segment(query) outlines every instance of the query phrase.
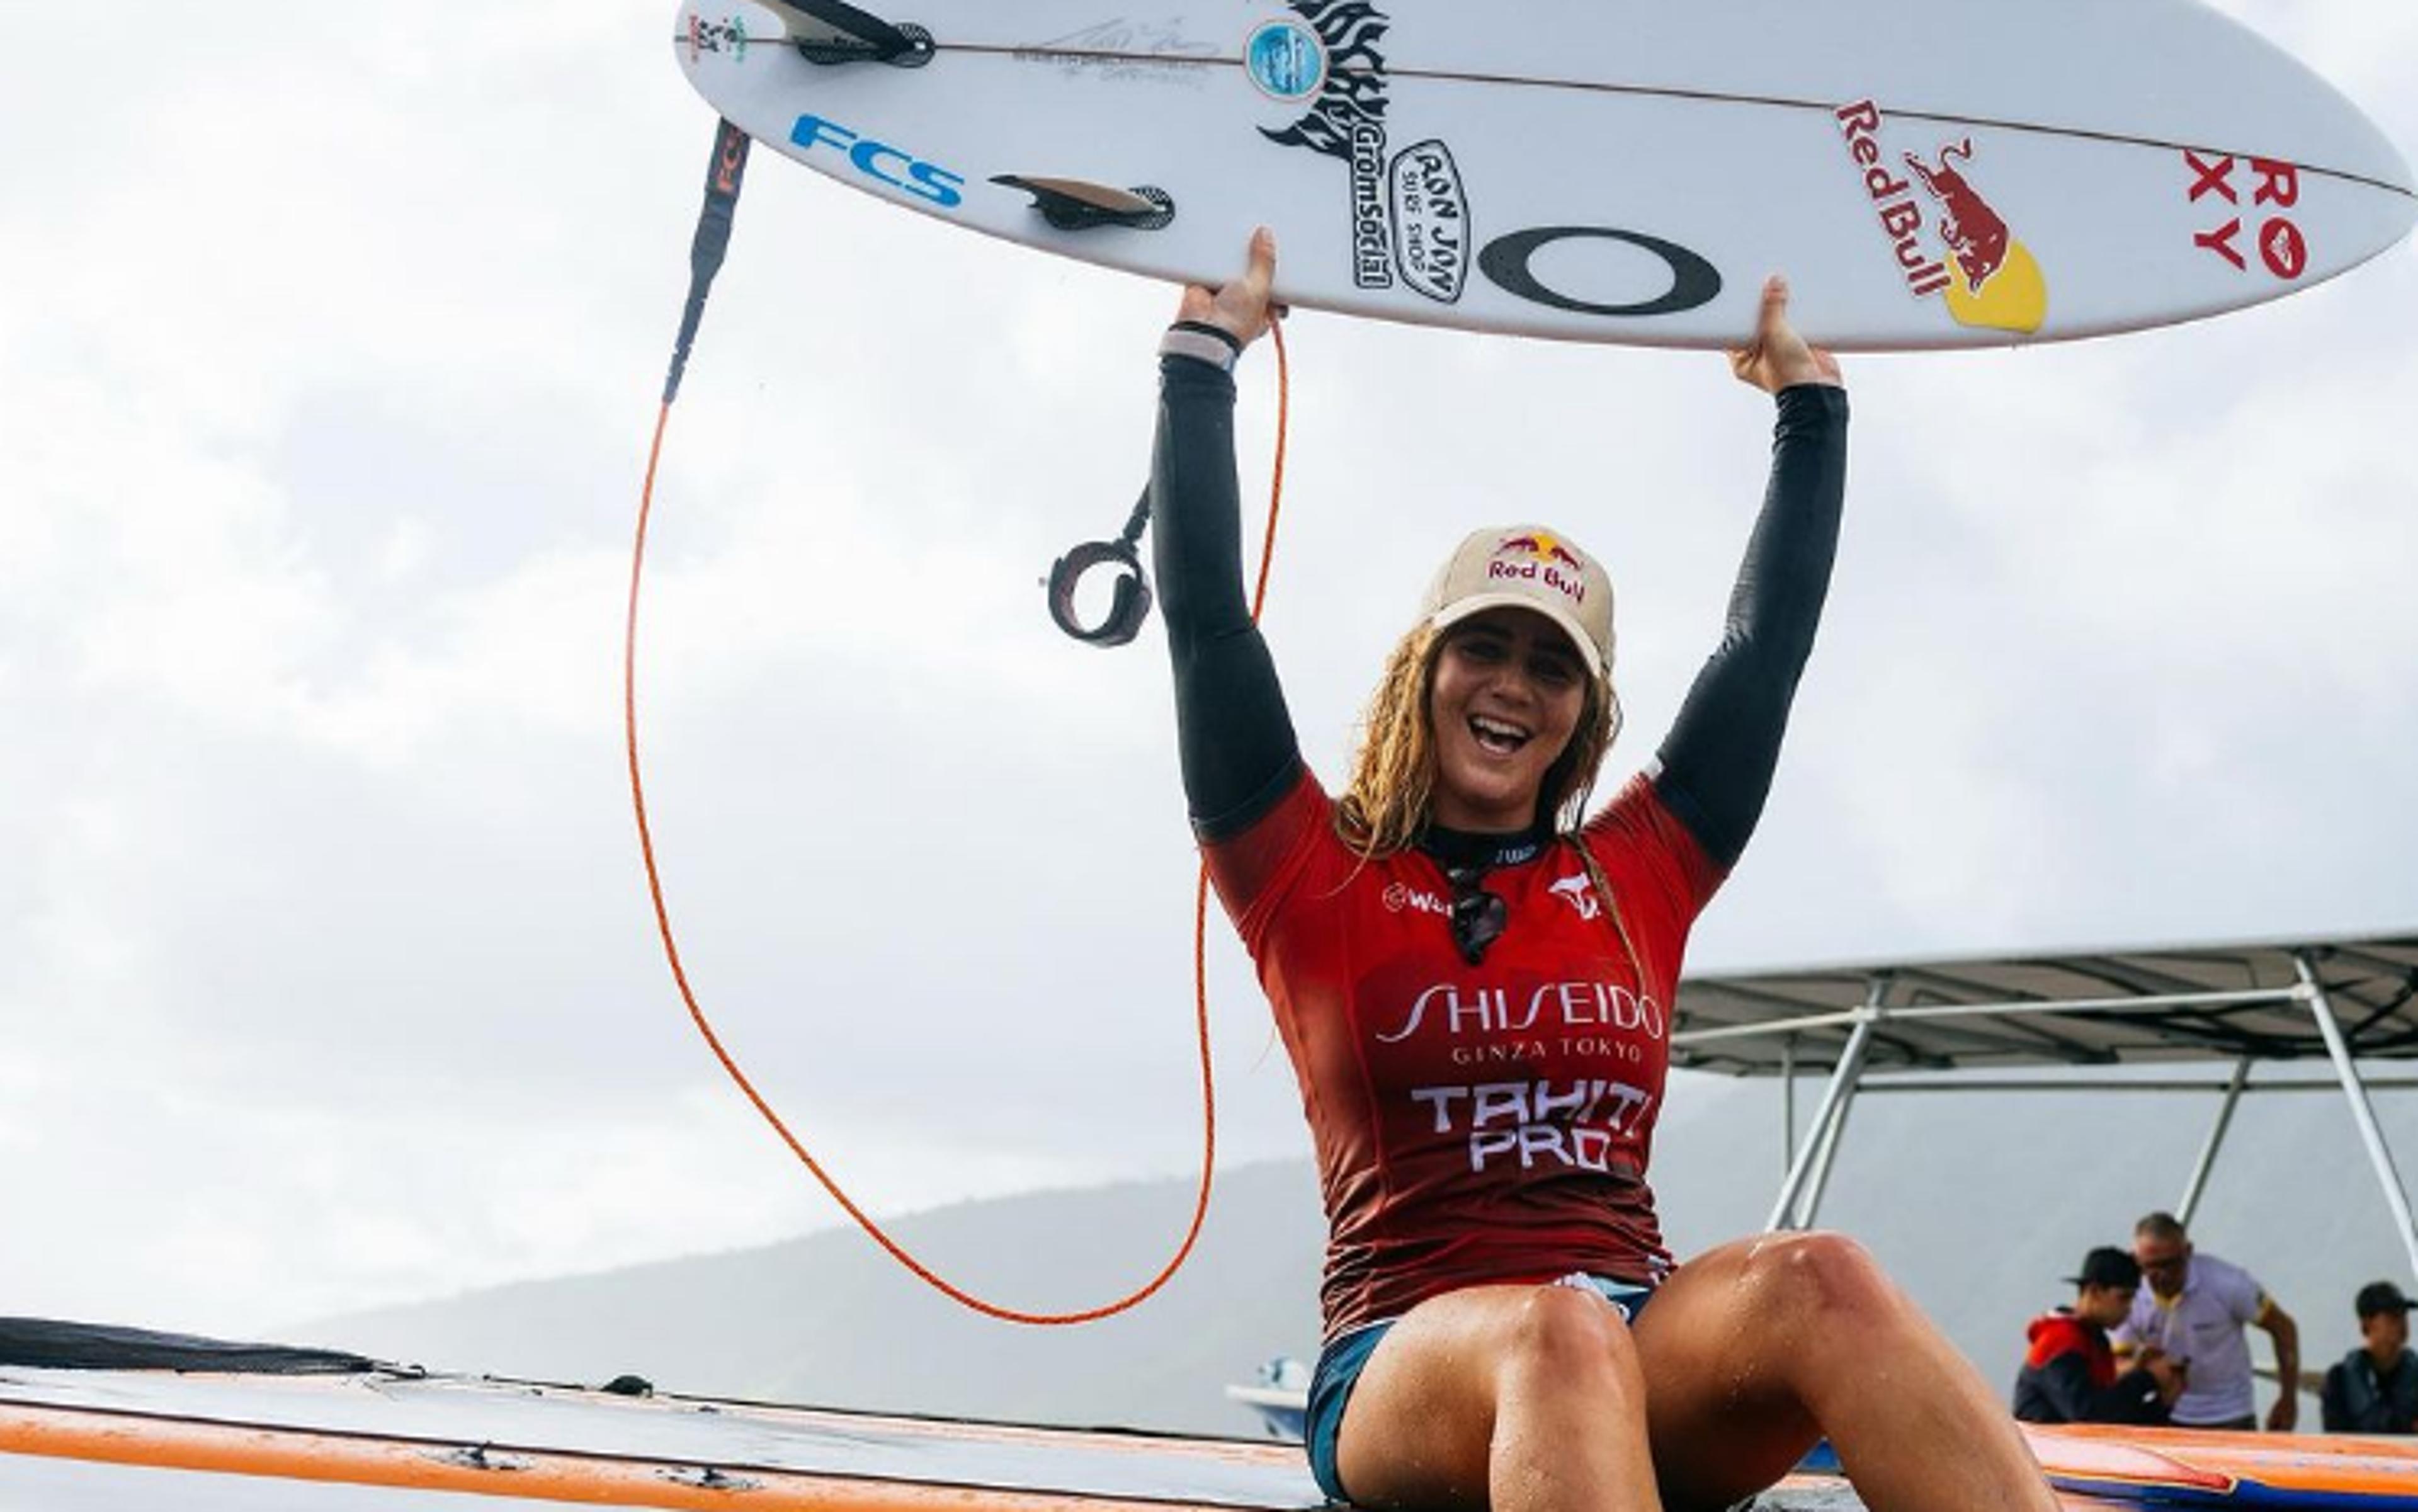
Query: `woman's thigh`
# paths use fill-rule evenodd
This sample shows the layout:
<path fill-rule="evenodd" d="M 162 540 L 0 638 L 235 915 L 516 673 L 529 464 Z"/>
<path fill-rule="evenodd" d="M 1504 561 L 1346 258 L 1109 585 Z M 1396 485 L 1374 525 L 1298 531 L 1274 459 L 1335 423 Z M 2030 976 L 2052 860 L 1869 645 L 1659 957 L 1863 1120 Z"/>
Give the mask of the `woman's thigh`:
<path fill-rule="evenodd" d="M 1423 1302 L 1396 1323 L 1370 1357 L 1344 1412 L 1338 1445 L 1339 1475 L 1354 1501 L 1367 1505 L 1424 1508 L 1481 1507 L 1489 1502 L 1490 1474 L 1505 1457 L 1531 1453 L 1549 1462 L 1544 1474 L 1585 1479 L 1609 1474 L 1648 1475 L 1635 1357 L 1618 1310 L 1590 1291 L 1546 1284 L 1471 1288 Z M 1584 1425 L 1585 1444 L 1572 1444 L 1568 1437 L 1573 1425 Z M 1498 1417 L 1514 1413 L 1498 1433 Z"/>
<path fill-rule="evenodd" d="M 1812 1325 L 1829 1315 L 1854 1317 L 1857 1299 L 1830 1294 L 1859 1284 L 1861 1252 L 1829 1235 L 1767 1234 L 1726 1244 L 1685 1262 L 1660 1288 L 1635 1325 L 1636 1343 L 1646 1391 L 1649 1434 L 1665 1498 L 1676 1507 L 1727 1505 L 1777 1481 L 1820 1439 L 1821 1428 L 1803 1404 L 1804 1366 L 1812 1351 L 1838 1352 L 1839 1341 Z"/>

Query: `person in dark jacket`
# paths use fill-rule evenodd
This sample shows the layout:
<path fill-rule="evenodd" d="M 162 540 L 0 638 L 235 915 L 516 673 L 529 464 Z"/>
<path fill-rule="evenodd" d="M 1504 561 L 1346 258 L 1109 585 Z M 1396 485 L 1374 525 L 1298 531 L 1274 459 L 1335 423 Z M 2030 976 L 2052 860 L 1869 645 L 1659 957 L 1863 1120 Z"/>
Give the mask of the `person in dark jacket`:
<path fill-rule="evenodd" d="M 2408 1313 L 2414 1305 L 2390 1281 L 2378 1281 L 2362 1288 L 2354 1301 L 2364 1343 L 2327 1370 L 2321 1395 L 2322 1424 L 2325 1431 L 2374 1434 L 2410 1434 L 2418 1431 L 2418 1359 L 2407 1347 L 2409 1333 Z"/>
<path fill-rule="evenodd" d="M 2076 1304 L 2036 1318 L 2028 1327 L 2029 1349 L 2013 1392 L 2013 1413 L 2021 1421 L 2043 1423 L 2086 1422 L 2155 1424 L 2166 1421 L 2168 1408 L 2184 1385 L 2181 1368 L 2156 1350 L 2145 1350 L 2131 1368 L 2120 1373 L 2107 1331 L 2128 1316 L 2142 1275 L 2136 1260 L 2120 1247 L 2104 1246 L 2089 1250 L 2078 1275 L 2067 1279 L 2077 1288 Z"/>

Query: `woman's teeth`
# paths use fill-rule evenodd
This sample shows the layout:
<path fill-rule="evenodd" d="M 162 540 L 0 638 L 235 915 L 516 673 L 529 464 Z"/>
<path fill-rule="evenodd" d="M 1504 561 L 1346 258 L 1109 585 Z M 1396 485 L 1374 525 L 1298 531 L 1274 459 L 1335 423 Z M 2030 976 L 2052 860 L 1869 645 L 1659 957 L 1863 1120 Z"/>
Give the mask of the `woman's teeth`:
<path fill-rule="evenodd" d="M 1469 723 L 1474 736 L 1481 745 L 1490 750 L 1507 754 L 1516 750 L 1529 740 L 1528 733 L 1518 726 L 1480 717 L 1473 717 Z"/>

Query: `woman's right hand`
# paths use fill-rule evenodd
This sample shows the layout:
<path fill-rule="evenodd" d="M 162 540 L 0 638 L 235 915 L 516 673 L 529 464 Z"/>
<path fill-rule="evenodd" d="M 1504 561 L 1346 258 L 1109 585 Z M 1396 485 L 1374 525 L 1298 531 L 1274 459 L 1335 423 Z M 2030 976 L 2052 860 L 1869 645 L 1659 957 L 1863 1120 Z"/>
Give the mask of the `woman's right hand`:
<path fill-rule="evenodd" d="M 1264 334 L 1274 319 L 1282 317 L 1283 310 L 1271 302 L 1276 255 L 1274 233 L 1263 226 L 1256 230 L 1249 242 L 1247 265 L 1242 275 L 1214 291 L 1199 284 L 1185 288 L 1177 315 L 1178 320 L 1211 325 L 1229 333 L 1246 347 Z"/>
<path fill-rule="evenodd" d="M 1810 346 L 1796 331 L 1787 317 L 1789 288 L 1785 279 L 1775 275 L 1764 284 L 1755 334 L 1750 344 L 1728 353 L 1733 371 L 1740 380 L 1774 395 L 1792 385 L 1812 384 L 1845 387 L 1836 357 L 1827 350 Z"/>

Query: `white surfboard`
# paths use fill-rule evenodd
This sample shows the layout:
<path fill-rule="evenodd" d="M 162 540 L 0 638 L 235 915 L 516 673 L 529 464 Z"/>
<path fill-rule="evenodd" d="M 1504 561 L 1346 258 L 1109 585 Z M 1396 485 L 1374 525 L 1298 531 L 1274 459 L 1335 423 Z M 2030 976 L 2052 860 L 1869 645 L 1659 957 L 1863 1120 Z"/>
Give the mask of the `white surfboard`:
<path fill-rule="evenodd" d="M 1750 328 L 1763 275 L 1788 273 L 1800 330 L 1841 349 L 1917 349 L 2072 339 L 2193 319 L 2273 299 L 2337 275 L 2402 239 L 2418 217 L 2410 166 L 2361 112 L 2311 70 L 2197 0 L 877 0 L 913 49 L 884 61 L 809 62 L 791 35 L 849 56 L 828 5 L 684 0 L 673 38 L 679 61 L 706 100 L 758 140 L 848 185 L 972 229 L 1163 280 L 1215 283 L 1233 274 L 1254 224 L 1278 231 L 1280 297 L 1300 307 L 1549 337 L 1672 346 L 1730 345 Z"/>

